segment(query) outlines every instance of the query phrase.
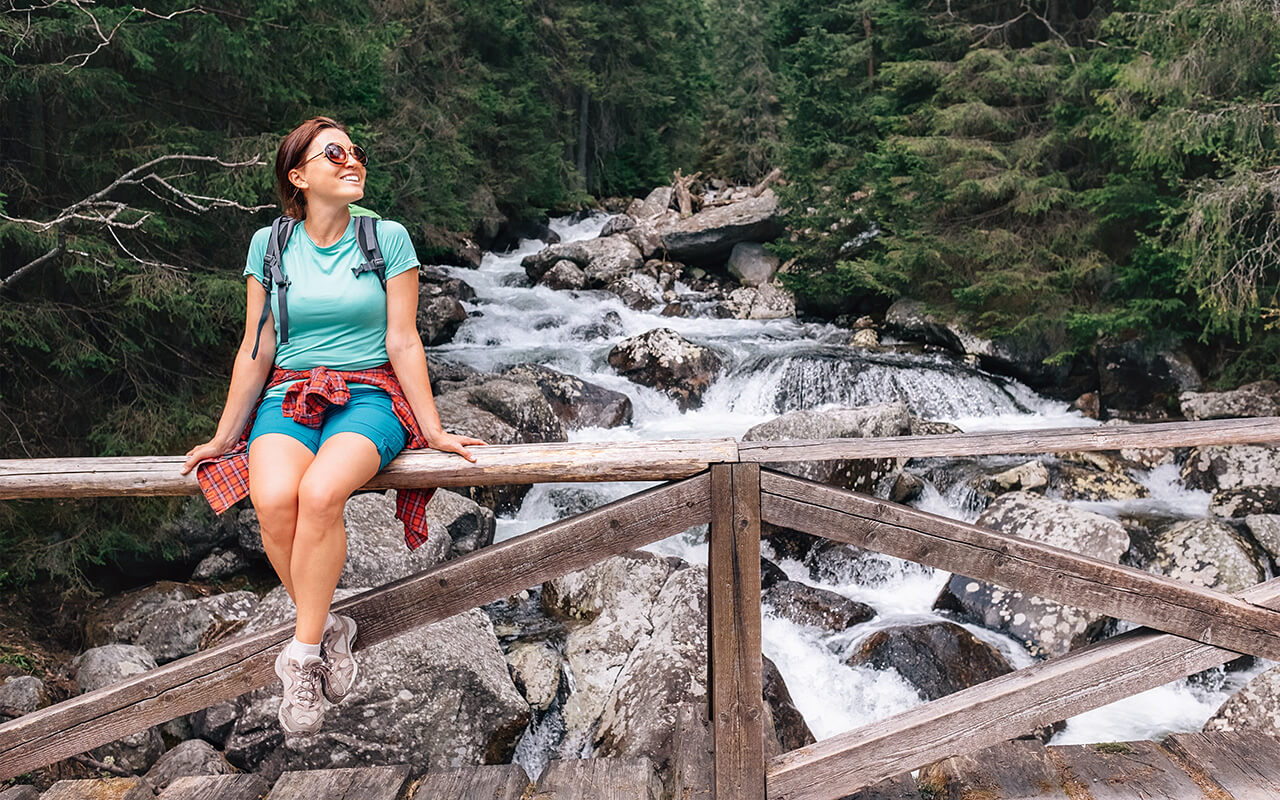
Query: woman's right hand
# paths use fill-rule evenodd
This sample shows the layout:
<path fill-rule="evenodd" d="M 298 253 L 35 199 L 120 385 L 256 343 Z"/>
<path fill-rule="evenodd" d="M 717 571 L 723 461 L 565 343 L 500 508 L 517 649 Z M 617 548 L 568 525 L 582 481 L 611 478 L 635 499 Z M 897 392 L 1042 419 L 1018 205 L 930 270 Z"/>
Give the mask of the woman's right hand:
<path fill-rule="evenodd" d="M 180 473 L 185 475 L 193 469 L 197 463 L 203 460 L 220 456 L 233 448 L 215 440 L 210 441 L 192 448 L 186 454 L 186 459 Z"/>

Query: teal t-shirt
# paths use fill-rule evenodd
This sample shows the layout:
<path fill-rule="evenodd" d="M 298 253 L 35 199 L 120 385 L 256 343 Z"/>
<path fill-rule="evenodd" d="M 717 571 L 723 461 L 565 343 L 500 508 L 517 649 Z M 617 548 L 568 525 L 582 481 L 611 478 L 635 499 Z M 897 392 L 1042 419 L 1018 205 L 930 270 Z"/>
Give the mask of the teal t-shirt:
<path fill-rule="evenodd" d="M 303 223 L 296 226 L 282 255 L 283 270 L 291 283 L 288 289 L 289 342 L 281 345 L 278 293 L 273 284 L 271 297 L 276 339 L 275 364 L 287 369 L 308 369 L 318 366 L 344 370 L 372 368 L 388 361 L 385 342 L 387 329 L 386 295 L 375 274 L 367 272 L 356 277 L 352 270 L 364 262 L 355 238 L 354 217 L 339 241 L 328 247 L 318 247 L 307 234 Z M 376 222 L 378 243 L 386 264 L 387 280 L 420 264 L 405 226 L 387 219 Z M 251 241 L 243 274 L 261 282 L 263 276 L 263 261 L 271 229 L 266 226 L 256 232 Z M 284 397 L 288 383 L 271 388 L 266 397 Z"/>

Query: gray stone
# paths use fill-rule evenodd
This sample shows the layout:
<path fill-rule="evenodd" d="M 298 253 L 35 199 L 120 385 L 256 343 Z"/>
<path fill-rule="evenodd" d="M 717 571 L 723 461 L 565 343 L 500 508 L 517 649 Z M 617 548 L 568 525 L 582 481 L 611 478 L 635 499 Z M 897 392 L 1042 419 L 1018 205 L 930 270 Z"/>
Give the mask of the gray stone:
<path fill-rule="evenodd" d="M 795 296 L 778 283 L 771 282 L 755 286 L 746 286 L 731 290 L 726 303 L 733 317 L 740 319 L 762 320 L 790 318 L 796 315 Z"/>
<path fill-rule="evenodd" d="M 795 706 L 782 675 L 774 663 L 768 657 L 762 656 L 762 668 L 763 696 L 771 715 L 780 754 L 816 743 L 815 738 L 800 712 Z"/>
<path fill-rule="evenodd" d="M 768 441 L 881 437 L 904 435 L 911 431 L 911 417 L 904 403 L 891 403 L 852 408 L 794 411 L 752 427 L 742 437 L 742 441 Z M 899 466 L 894 459 L 829 460 L 809 462 L 777 462 L 764 465 L 805 479 L 867 493 L 874 492 L 881 479 Z"/>
<path fill-rule="evenodd" d="M 1108 618 L 1098 614 L 954 574 L 935 602 L 935 607 L 950 610 L 985 627 L 1005 633 L 1025 643 L 1034 656 L 1060 655 L 1087 643 L 1100 632 Z M 1129 548 L 1129 537 L 1121 523 L 1074 507 L 1064 502 L 1045 498 L 1037 494 L 1019 491 L 1003 495 L 996 499 L 976 521 L 978 526 L 1067 549 L 1115 564 Z"/>
<path fill-rule="evenodd" d="M 636 224 L 636 219 L 625 213 L 611 217 L 606 221 L 599 234 L 601 236 L 607 236 L 619 233 L 623 233 L 633 228 Z"/>
<path fill-rule="evenodd" d="M 1011 468 L 992 476 L 992 480 L 1001 491 L 1042 489 L 1048 485 L 1049 479 L 1048 470 L 1040 460 L 1032 460 Z"/>
<path fill-rule="evenodd" d="M 433 532 L 444 528 L 451 543 L 451 557 L 461 556 L 492 544 L 496 529 L 496 521 L 493 511 L 456 492 L 438 488 L 427 508 L 429 530 Z"/>
<path fill-rule="evenodd" d="M 416 323 L 424 346 L 431 347 L 451 342 L 459 327 L 468 319 L 468 313 L 460 301 L 455 297 L 447 295 L 422 297 L 418 305 Z"/>
<path fill-rule="evenodd" d="M 889 492 L 889 499 L 893 502 L 903 504 L 911 502 L 918 498 L 925 488 L 925 482 L 923 478 L 904 470 L 899 470 L 894 476 Z"/>
<path fill-rule="evenodd" d="M 934 700 L 1013 671 L 1013 667 L 994 647 L 980 640 L 961 626 L 950 622 L 935 622 L 922 625 L 897 626 L 876 631 L 862 641 L 846 660 L 847 665 L 855 667 L 864 666 L 879 670 L 894 669 L 927 700 Z"/>
<path fill-rule="evenodd" d="M 1061 464 L 1055 471 L 1056 475 L 1055 487 L 1064 499 L 1071 500 L 1103 501 L 1108 500 L 1130 500 L 1148 497 L 1151 493 L 1146 487 L 1122 472 L 1108 472 L 1089 469 L 1071 464 Z"/>
<path fill-rule="evenodd" d="M 145 776 L 148 782 L 158 791 L 163 791 L 178 777 L 223 775 L 236 773 L 235 769 L 215 747 L 200 738 L 181 742 L 163 754 L 147 772 Z"/>
<path fill-rule="evenodd" d="M 782 580 L 763 592 L 762 601 L 769 605 L 777 615 L 800 625 L 816 627 L 830 633 L 839 633 L 856 624 L 872 619 L 876 613 L 870 606 L 847 598 L 835 592 L 814 587 L 796 581 Z"/>
<path fill-rule="evenodd" d="M 10 676 L 0 684 L 0 706 L 13 708 L 26 713 L 32 712 L 49 704 L 48 698 L 44 684 L 41 680 L 33 676 Z"/>
<path fill-rule="evenodd" d="M 284 736 L 276 719 L 280 700 L 278 683 L 239 698 L 239 713 L 226 746 L 227 759 L 242 769 L 278 772 L 284 769 L 337 768 L 389 764 L 408 764 L 417 772 L 510 761 L 517 741 L 529 721 L 530 708 L 514 686 L 488 617 L 477 608 L 425 627 L 416 629 L 358 651 L 359 676 L 351 693 L 342 704 L 328 708 L 322 730 L 310 735 Z M 252 633 L 293 619 L 293 606 L 282 586 L 267 595 L 245 632 Z M 335 599 L 344 599 L 356 592 L 339 589 Z"/>
<path fill-rule="evenodd" d="M 68 667 L 77 692 L 81 694 L 114 684 L 156 668 L 156 662 L 147 650 L 136 645 L 110 644 L 85 651 L 76 657 Z M 118 766 L 135 773 L 144 773 L 160 756 L 165 748 L 159 727 L 152 727 L 91 750 L 90 754 L 99 760 L 110 760 Z"/>
<path fill-rule="evenodd" d="M 545 712 L 555 699 L 561 683 L 561 656 L 555 649 L 543 642 L 519 642 L 514 644 L 506 656 L 516 686 L 534 709 Z"/>
<path fill-rule="evenodd" d="M 609 428 L 629 424 L 632 418 L 632 403 L 627 395 L 585 381 L 577 377 L 536 364 L 524 363 L 508 368 L 503 374 L 514 378 L 533 382 L 540 389 L 553 411 L 569 429 L 588 427 L 602 427 Z"/>
<path fill-rule="evenodd" d="M 131 643 L 136 639 L 149 616 L 163 607 L 203 596 L 197 586 L 169 581 L 161 581 L 152 585 L 133 590 L 112 598 L 93 612 L 85 626 L 85 640 L 92 645 L 115 643 Z"/>
<path fill-rule="evenodd" d="M 1220 490 L 1214 493 L 1210 507 L 1210 514 L 1221 517 L 1238 518 L 1254 515 L 1280 514 L 1280 486 L 1245 486 L 1232 489 Z"/>
<path fill-rule="evenodd" d="M 248 618 L 256 608 L 259 598 L 251 591 L 236 591 L 167 604 L 157 609 L 146 617 L 133 643 L 147 649 L 158 663 L 165 663 L 197 652 L 204 637 Z"/>
<path fill-rule="evenodd" d="M 215 550 L 199 562 L 192 574 L 192 580 L 208 580 L 232 576 L 240 573 L 249 568 L 250 562 L 244 553 L 238 549 L 229 549 L 225 550 Z"/>
<path fill-rule="evenodd" d="M 632 309 L 644 311 L 654 307 L 659 302 L 657 298 L 660 294 L 657 280 L 651 276 L 644 273 L 633 273 L 613 278 L 606 286 L 606 290 L 619 297 L 625 305 Z"/>
<path fill-rule="evenodd" d="M 869 329 L 859 329 L 854 334 L 849 343 L 851 347 L 863 349 L 874 349 L 879 348 L 880 344 L 879 335 L 875 330 Z"/>
<path fill-rule="evenodd" d="M 669 328 L 658 328 L 623 340 L 613 347 L 608 355 L 608 362 L 624 376 L 637 383 L 655 388 L 671 397 L 683 412 L 699 405 L 703 396 L 721 367 L 721 358 L 714 350 L 688 341 Z"/>
<path fill-rule="evenodd" d="M 635 219 L 640 220 L 661 215 L 671 206 L 673 188 L 668 185 L 655 188 L 642 200 L 635 201 L 628 208 L 627 213 Z"/>
<path fill-rule="evenodd" d="M 188 715 L 193 734 L 220 747 L 224 746 L 233 728 L 240 711 L 238 700 L 232 700 L 219 703 Z"/>
<path fill-rule="evenodd" d="M 1134 419 L 1166 419 L 1177 406 L 1179 397 L 1185 392 L 1199 389 L 1202 381 L 1189 358 L 1183 352 L 1154 348 L 1140 338 L 1120 342 L 1100 342 L 1096 348 L 1101 405 L 1114 415 Z"/>
<path fill-rule="evenodd" d="M 610 280 L 639 269 L 644 264 L 644 257 L 638 248 L 624 236 L 607 236 L 598 238 L 553 244 L 534 254 L 525 257 L 521 262 L 529 279 L 535 283 L 539 283 L 544 273 L 561 260 L 571 261 L 585 273 L 584 288 L 604 288 Z"/>
<path fill-rule="evenodd" d="M 450 432 L 472 436 L 491 444 L 510 444 L 522 441 L 520 432 L 497 416 L 468 402 L 468 391 L 456 390 L 435 396 L 436 406 L 440 418 L 446 421 Z M 528 484 L 521 485 L 508 485 L 470 487 L 455 489 L 481 505 L 497 512 L 515 511 L 530 488 Z"/>
<path fill-rule="evenodd" d="M 237 544 L 240 550 L 248 555 L 264 560 L 267 558 L 262 543 L 261 527 L 258 521 L 255 509 L 249 508 L 239 512 L 237 516 Z"/>
<path fill-rule="evenodd" d="M 1230 446 L 1209 446 L 1193 448 L 1181 471 L 1182 480 L 1190 488 L 1208 491 L 1237 489 L 1245 486 L 1280 485 L 1280 447 L 1256 445 L 1234 445 Z"/>
<path fill-rule="evenodd" d="M 1254 539 L 1274 561 L 1280 562 L 1280 515 L 1274 514 L 1247 515 L 1244 520 L 1247 529 Z"/>
<path fill-rule="evenodd" d="M 586 273 L 572 261 L 567 259 L 559 259 L 537 279 L 538 284 L 556 290 L 574 290 L 583 288 L 587 280 Z"/>
<path fill-rule="evenodd" d="M 702 210 L 685 218 L 663 217 L 656 226 L 669 257 L 688 264 L 705 264 L 714 263 L 727 257 L 738 242 L 768 242 L 779 236 L 783 230 L 777 197 L 771 189 L 766 189 L 760 196 Z"/>
<path fill-rule="evenodd" d="M 446 526 L 434 524 L 429 514 L 435 504 L 434 498 L 428 505 L 428 541 L 412 551 L 405 544 L 403 524 L 395 518 L 395 501 L 382 493 L 363 493 L 352 496 L 347 502 L 343 514 L 347 535 L 347 558 L 338 583 L 341 588 L 372 588 L 424 570 L 445 560 L 451 551 L 452 541 Z"/>
<path fill-rule="evenodd" d="M 1255 677 L 1241 689 L 1226 700 L 1204 726 L 1204 730 L 1232 733 L 1262 734 L 1280 738 L 1280 667 L 1274 667 Z"/>
<path fill-rule="evenodd" d="M 631 228 L 624 232 L 623 236 L 637 248 L 645 259 L 650 259 L 659 253 L 662 249 L 662 238 L 657 229 L 651 220 L 644 220 L 638 222 Z"/>
<path fill-rule="evenodd" d="M 760 286 L 771 281 L 779 266 L 779 258 L 767 251 L 763 245 L 755 242 L 739 242 L 733 246 L 726 264 L 727 271 L 739 280 L 743 286 Z"/>
<path fill-rule="evenodd" d="M 492 378 L 468 390 L 468 398 L 471 404 L 496 416 L 515 430 L 519 441 L 525 443 L 558 442 L 568 441 L 563 424 L 537 386 L 528 382 L 512 380 L 505 378 Z"/>
<path fill-rule="evenodd" d="M 1235 390 L 1219 392 L 1185 392 L 1179 397 L 1182 414 L 1187 418 L 1194 420 L 1208 420 L 1241 417 L 1275 416 L 1280 414 L 1280 385 L 1273 381 L 1261 381 L 1240 386 Z"/>
<path fill-rule="evenodd" d="M 1263 580 L 1264 575 L 1249 544 L 1229 525 L 1212 519 L 1196 519 L 1179 523 L 1160 533 L 1155 539 L 1156 555 L 1151 571 L 1182 581 L 1231 593 L 1237 593 Z"/>
<path fill-rule="evenodd" d="M 40 796 L 40 792 L 33 786 L 29 785 L 16 785 L 0 790 L 0 800 L 39 800 Z"/>

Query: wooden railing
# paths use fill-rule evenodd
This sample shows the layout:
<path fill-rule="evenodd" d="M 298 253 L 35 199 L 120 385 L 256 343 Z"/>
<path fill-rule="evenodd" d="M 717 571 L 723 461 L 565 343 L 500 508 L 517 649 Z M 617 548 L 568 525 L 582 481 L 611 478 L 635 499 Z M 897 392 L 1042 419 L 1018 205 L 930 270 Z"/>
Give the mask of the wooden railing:
<path fill-rule="evenodd" d="M 360 649 L 708 522 L 709 714 L 714 746 L 714 790 L 720 799 L 831 800 L 947 756 L 968 753 L 1246 654 L 1280 660 L 1280 578 L 1232 596 L 761 468 L 763 464 L 830 459 L 891 458 L 1280 442 L 1280 418 L 1004 433 L 792 442 L 737 442 L 731 439 L 587 444 L 488 446 L 476 449 L 475 465 L 441 453 L 403 454 L 366 488 L 491 485 L 548 481 L 665 480 L 669 482 L 334 604 L 360 624 Z M 765 756 L 761 665 L 760 526 L 762 521 L 822 536 L 1147 626 L 1046 661 L 769 760 Z M 112 685 L 0 724 L 0 780 L 10 777 L 240 695 L 274 681 L 273 657 L 292 634 L 291 623 L 235 639 Z M 195 493 L 194 478 L 176 474 L 182 458 L 0 460 L 0 499 Z"/>

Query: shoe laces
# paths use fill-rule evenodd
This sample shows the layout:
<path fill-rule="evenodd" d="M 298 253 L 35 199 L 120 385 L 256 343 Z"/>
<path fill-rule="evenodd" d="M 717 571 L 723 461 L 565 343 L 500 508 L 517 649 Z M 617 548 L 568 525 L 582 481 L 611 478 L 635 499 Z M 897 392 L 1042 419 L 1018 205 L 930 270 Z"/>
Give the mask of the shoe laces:
<path fill-rule="evenodd" d="M 299 701 L 307 705 L 313 705 L 319 701 L 320 691 L 318 687 L 320 682 L 330 672 L 327 665 L 322 661 L 306 667 L 299 666 L 297 672 L 297 684 L 294 693 Z"/>

